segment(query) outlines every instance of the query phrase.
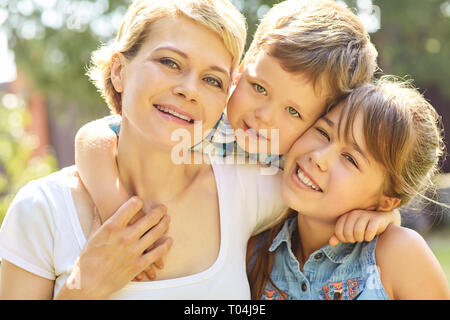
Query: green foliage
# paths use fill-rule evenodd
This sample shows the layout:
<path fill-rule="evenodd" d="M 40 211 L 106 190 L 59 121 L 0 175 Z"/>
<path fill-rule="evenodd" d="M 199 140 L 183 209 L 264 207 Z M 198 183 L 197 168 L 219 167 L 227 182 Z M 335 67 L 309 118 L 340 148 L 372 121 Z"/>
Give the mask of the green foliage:
<path fill-rule="evenodd" d="M 436 87 L 445 98 L 450 99 L 450 92 L 447 87 L 447 81 L 450 76 L 450 33 L 450 1 L 440 0 L 414 1 L 406 0 L 373 0 L 373 3 L 381 8 L 381 29 L 372 36 L 374 42 L 380 54 L 380 65 L 384 72 L 397 75 L 402 77 L 408 76 L 414 79 L 416 84 L 423 88 Z"/>
<path fill-rule="evenodd" d="M 35 179 L 45 176 L 58 169 L 55 157 L 49 155 L 39 158 L 33 157 L 33 150 L 36 146 L 36 138 L 28 134 L 25 129 L 30 120 L 30 116 L 26 109 L 25 103 L 17 96 L 10 94 L 0 95 L 0 224 L 13 198 L 19 189 L 29 181 Z"/>

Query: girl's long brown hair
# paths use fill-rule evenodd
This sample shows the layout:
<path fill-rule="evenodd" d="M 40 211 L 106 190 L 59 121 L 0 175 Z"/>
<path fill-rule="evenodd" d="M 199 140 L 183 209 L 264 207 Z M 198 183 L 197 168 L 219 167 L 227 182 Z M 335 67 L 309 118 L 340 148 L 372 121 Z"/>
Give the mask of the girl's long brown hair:
<path fill-rule="evenodd" d="M 266 231 L 267 235 L 264 240 L 263 244 L 253 252 L 249 252 L 249 255 L 253 255 L 255 257 L 255 261 L 251 269 L 249 270 L 248 277 L 251 290 L 251 298 L 256 300 L 261 298 L 267 282 L 270 282 L 277 291 L 282 295 L 285 293 L 279 289 L 271 280 L 270 275 L 273 265 L 274 257 L 274 253 L 269 251 L 269 249 L 276 236 L 282 228 L 286 220 L 296 215 L 296 211 L 290 209 L 287 213 L 285 218 L 280 222 L 269 230 Z"/>

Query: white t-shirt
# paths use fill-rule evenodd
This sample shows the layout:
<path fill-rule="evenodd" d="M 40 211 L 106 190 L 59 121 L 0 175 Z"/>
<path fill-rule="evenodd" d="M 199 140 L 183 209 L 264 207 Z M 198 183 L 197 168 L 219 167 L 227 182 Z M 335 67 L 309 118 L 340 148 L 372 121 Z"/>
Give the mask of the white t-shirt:
<path fill-rule="evenodd" d="M 212 159 L 219 200 L 221 236 L 219 255 L 212 266 L 200 273 L 173 279 L 145 282 L 131 282 L 109 298 L 114 299 L 250 299 L 250 290 L 246 274 L 246 248 L 249 237 L 267 228 L 283 217 L 287 208 L 280 196 L 281 173 L 274 175 L 263 175 L 259 166 L 218 164 Z M 0 257 L 34 274 L 55 281 L 54 297 L 64 284 L 71 272 L 75 262 L 86 242 L 78 217 L 69 186 L 73 181 L 70 175 L 70 168 L 65 168 L 46 177 L 30 182 L 19 191 L 9 209 L 0 230 Z"/>

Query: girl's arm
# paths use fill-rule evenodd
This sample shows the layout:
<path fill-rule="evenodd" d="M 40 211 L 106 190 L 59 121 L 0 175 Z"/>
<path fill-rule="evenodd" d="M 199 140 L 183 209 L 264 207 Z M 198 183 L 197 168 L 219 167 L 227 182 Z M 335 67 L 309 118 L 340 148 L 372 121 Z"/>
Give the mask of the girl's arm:
<path fill-rule="evenodd" d="M 114 131 L 111 130 L 106 120 L 101 119 L 89 123 L 80 128 L 75 138 L 75 162 L 81 179 L 93 200 L 100 214 L 102 222 L 106 221 L 118 208 L 131 197 L 120 182 L 118 169 L 116 161 L 117 143 L 118 139 Z"/>
<path fill-rule="evenodd" d="M 450 299 L 450 293 L 446 277 L 438 261 L 425 241 L 418 233 L 412 230 L 394 225 L 390 225 L 383 234 L 379 237 L 376 250 L 376 262 L 380 269 L 380 274 L 383 286 L 391 299 L 405 300 Z"/>

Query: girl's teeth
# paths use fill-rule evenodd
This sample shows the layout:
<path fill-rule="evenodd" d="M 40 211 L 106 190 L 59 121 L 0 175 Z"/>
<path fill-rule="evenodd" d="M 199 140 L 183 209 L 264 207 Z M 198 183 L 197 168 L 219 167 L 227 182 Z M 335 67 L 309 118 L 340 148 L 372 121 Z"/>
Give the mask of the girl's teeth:
<path fill-rule="evenodd" d="M 172 114 L 173 115 L 188 122 L 192 122 L 192 119 L 186 116 L 180 114 L 173 110 L 157 105 L 156 106 L 157 109 L 166 113 Z"/>
<path fill-rule="evenodd" d="M 313 190 L 320 191 L 320 188 L 319 188 L 312 183 L 308 177 L 306 177 L 300 169 L 301 168 L 298 168 L 297 173 L 298 178 L 306 185 L 313 189 Z"/>

